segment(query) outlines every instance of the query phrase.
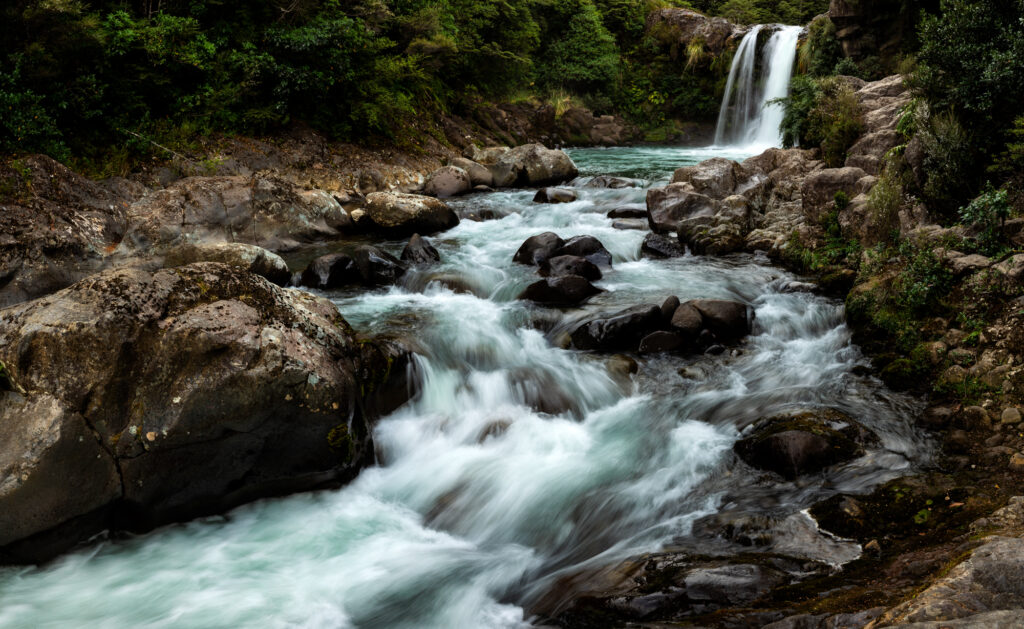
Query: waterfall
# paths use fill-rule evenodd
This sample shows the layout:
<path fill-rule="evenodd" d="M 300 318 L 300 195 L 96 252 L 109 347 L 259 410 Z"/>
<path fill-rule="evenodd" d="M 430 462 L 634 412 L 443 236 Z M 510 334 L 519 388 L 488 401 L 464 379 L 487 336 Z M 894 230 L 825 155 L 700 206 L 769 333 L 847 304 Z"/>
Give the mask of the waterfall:
<path fill-rule="evenodd" d="M 782 106 L 771 101 L 787 96 L 801 27 L 793 26 L 782 27 L 773 33 L 763 50 L 761 67 L 758 73 L 757 40 L 764 27 L 758 24 L 743 39 L 734 57 L 720 111 L 715 138 L 715 145 L 737 145 L 763 147 L 781 146 L 782 136 L 779 128 L 784 114 Z"/>

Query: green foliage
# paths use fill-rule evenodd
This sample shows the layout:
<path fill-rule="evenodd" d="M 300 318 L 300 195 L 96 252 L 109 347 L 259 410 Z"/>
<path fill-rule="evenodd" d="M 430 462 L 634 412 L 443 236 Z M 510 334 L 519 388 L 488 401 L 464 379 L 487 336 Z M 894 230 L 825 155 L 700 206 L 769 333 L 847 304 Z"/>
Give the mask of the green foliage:
<path fill-rule="evenodd" d="M 815 19 L 810 25 L 808 36 L 800 51 L 802 70 L 814 77 L 824 77 L 835 73 L 836 66 L 843 58 L 842 48 L 836 36 L 836 28 L 833 22 L 826 16 Z"/>
<path fill-rule="evenodd" d="M 999 252 L 1003 247 L 1002 228 L 1010 214 L 1010 208 L 1007 192 L 1003 190 L 995 190 L 989 183 L 987 189 L 978 197 L 959 211 L 960 218 L 965 224 L 973 226 L 978 230 L 977 239 L 979 252 L 986 255 L 993 255 Z"/>
<path fill-rule="evenodd" d="M 815 79 L 805 75 L 798 75 L 792 80 L 789 97 L 781 100 L 785 110 L 781 127 L 785 146 L 790 147 L 798 144 L 808 148 L 817 146 L 822 149 L 824 161 L 831 167 L 840 167 L 845 161 L 847 152 L 863 132 L 864 127 L 861 109 L 853 89 L 843 80 L 833 77 Z"/>
<path fill-rule="evenodd" d="M 542 55 L 543 63 L 538 69 L 538 80 L 544 86 L 551 88 L 565 88 L 582 93 L 596 93 L 613 83 L 618 74 L 620 62 L 615 40 L 602 23 L 600 14 L 595 6 L 587 1 L 574 9 L 556 39 L 551 42 Z"/>
<path fill-rule="evenodd" d="M 919 129 L 918 134 L 924 153 L 923 167 L 924 181 L 921 188 L 921 197 L 933 211 L 949 220 L 954 220 L 958 208 L 972 196 L 972 191 L 981 187 L 977 180 L 980 175 L 977 166 L 980 159 L 975 138 L 960 122 L 956 116 L 949 112 L 938 115 L 928 116 L 926 120 L 918 123 Z"/>
<path fill-rule="evenodd" d="M 876 235 L 879 241 L 889 240 L 894 242 L 899 236 L 899 211 L 903 203 L 904 193 L 904 188 L 900 171 L 900 163 L 895 159 L 887 159 L 877 182 L 869 193 L 868 208 L 871 213 L 872 223 L 876 231 Z"/>

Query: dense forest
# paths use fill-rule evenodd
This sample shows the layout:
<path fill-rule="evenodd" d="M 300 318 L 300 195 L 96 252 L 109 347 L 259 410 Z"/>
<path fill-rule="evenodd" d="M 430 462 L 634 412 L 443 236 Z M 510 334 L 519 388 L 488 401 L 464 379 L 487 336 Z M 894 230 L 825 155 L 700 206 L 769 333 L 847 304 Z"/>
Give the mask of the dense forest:
<path fill-rule="evenodd" d="M 827 0 L 745 0 L 678 2 L 666 0 L 268 0 L 232 4 L 217 0 L 14 0 L 0 9 L 0 146 L 1 152 L 40 151 L 60 158 L 100 156 L 108 146 L 147 148 L 135 133 L 173 144 L 176 138 L 211 132 L 261 133 L 299 119 L 337 138 L 392 137 L 413 115 L 442 113 L 484 100 L 579 98 L 594 110 L 619 112 L 637 118 L 707 118 L 714 114 L 728 59 L 708 78 L 667 57 L 643 31 L 648 12 L 664 6 L 688 6 L 742 23 L 772 22 L 803 23 L 827 9 Z"/>

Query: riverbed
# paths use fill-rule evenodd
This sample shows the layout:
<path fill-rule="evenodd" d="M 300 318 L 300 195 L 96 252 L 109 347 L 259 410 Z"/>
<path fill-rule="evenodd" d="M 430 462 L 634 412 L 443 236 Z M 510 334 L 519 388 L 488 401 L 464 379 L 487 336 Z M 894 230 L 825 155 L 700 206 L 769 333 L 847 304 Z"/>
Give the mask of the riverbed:
<path fill-rule="evenodd" d="M 258 502 L 220 516 L 164 528 L 146 536 L 103 541 L 44 566 L 0 571 L 0 627 L 143 627 L 506 628 L 531 626 L 539 606 L 563 579 L 662 548 L 714 545 L 718 553 L 739 552 L 693 524 L 716 514 L 754 511 L 783 521 L 831 494 L 864 492 L 927 461 L 931 446 L 911 425 L 920 401 L 888 390 L 872 376 L 844 321 L 843 306 L 758 254 L 654 260 L 640 256 L 644 230 L 617 229 L 606 213 L 619 207 L 643 208 L 647 188 L 666 184 L 675 168 L 716 156 L 742 159 L 744 151 L 658 147 L 572 150 L 581 171 L 576 202 L 557 205 L 534 204 L 530 189 L 467 196 L 451 203 L 464 219 L 458 227 L 430 239 L 443 257 L 439 266 L 410 273 L 399 288 L 324 293 L 358 331 L 398 336 L 419 350 L 414 367 L 421 384 L 414 401 L 379 422 L 375 434 L 378 463 L 344 488 Z M 636 356 L 639 372 L 631 378 L 609 367 L 609 357 L 560 348 L 560 335 L 587 316 L 643 304 L 661 304 L 668 296 L 741 300 L 755 310 L 753 333 L 744 343 L 717 356 Z M 789 483 L 743 465 L 732 453 L 732 446 L 755 420 L 789 409 L 832 407 L 853 416 L 880 437 L 864 457 Z M 544 232 L 596 236 L 613 255 L 613 266 L 596 285 L 604 291 L 580 308 L 553 311 L 515 299 L 536 278 L 534 269 L 512 263 L 512 256 L 526 238 Z M 816 560 L 841 564 L 860 553 L 855 544 L 825 539 Z M 635 187 L 612 189 L 586 186 L 597 174 L 634 178 Z M 396 255 L 405 242 L 381 244 Z"/>

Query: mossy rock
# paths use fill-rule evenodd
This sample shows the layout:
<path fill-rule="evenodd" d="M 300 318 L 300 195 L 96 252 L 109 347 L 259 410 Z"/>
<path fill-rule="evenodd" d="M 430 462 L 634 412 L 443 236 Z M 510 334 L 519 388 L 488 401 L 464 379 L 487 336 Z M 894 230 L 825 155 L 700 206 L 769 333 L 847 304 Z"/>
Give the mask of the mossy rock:
<path fill-rule="evenodd" d="M 800 411 L 772 417 L 759 421 L 750 435 L 735 444 L 734 450 L 739 457 L 753 467 L 774 472 L 792 481 L 800 476 L 818 472 L 828 467 L 860 457 L 864 454 L 863 446 L 878 439 L 875 435 L 848 416 L 834 409 Z"/>

